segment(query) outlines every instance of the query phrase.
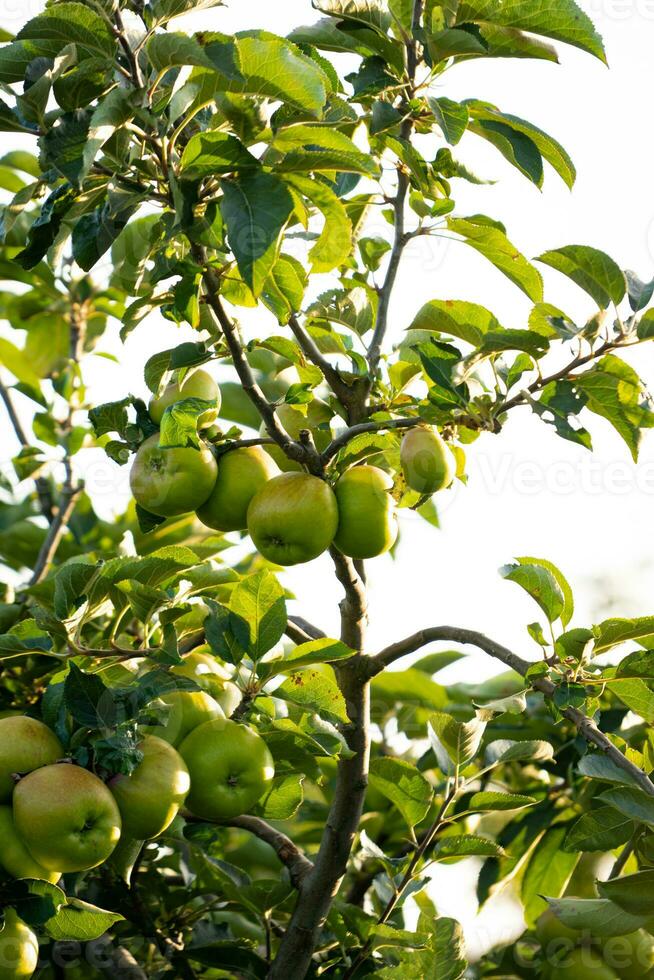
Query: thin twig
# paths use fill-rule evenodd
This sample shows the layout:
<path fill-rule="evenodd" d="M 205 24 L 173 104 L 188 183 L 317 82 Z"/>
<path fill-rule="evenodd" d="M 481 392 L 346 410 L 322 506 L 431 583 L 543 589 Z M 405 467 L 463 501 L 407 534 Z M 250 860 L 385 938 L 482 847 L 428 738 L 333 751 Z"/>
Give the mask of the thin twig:
<path fill-rule="evenodd" d="M 30 444 L 28 440 L 24 429 L 13 404 L 10 392 L 0 378 L 0 397 L 4 404 L 11 423 L 17 438 L 22 448 L 29 448 Z M 34 481 L 42 514 L 50 524 L 53 519 L 53 501 L 48 481 L 42 477 L 36 477 Z"/>
<path fill-rule="evenodd" d="M 321 458 L 325 465 L 343 448 L 357 436 L 365 433 L 414 427 L 425 423 L 421 418 L 413 417 L 361 423 L 350 427 L 340 434 L 330 442 L 323 452 Z"/>

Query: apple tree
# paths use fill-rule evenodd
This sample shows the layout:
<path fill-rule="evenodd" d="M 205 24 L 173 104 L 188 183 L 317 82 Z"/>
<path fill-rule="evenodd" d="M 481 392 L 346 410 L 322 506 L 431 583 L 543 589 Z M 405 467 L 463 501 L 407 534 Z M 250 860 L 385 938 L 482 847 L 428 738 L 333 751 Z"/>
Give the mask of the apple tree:
<path fill-rule="evenodd" d="M 457 189 L 478 179 L 457 156 L 464 133 L 484 140 L 539 188 L 546 168 L 571 188 L 576 170 L 563 146 L 536 125 L 480 98 L 457 102 L 447 97 L 447 69 L 477 58 L 558 60 L 552 40 L 605 59 L 601 39 L 574 0 L 314 0 L 315 15 L 285 38 L 265 31 L 220 32 L 220 0 L 50 0 L 0 47 L 0 128 L 21 146 L 0 158 L 3 434 L 16 446 L 0 487 L 0 875 L 0 977 L 281 978 L 642 977 L 654 965 L 654 617 L 579 623 L 569 582 L 547 558 L 518 557 L 501 572 L 535 601 L 520 652 L 465 626 L 424 621 L 380 651 L 367 643 L 366 562 L 394 547 L 403 510 L 437 524 L 439 502 L 466 473 L 466 455 L 481 433 L 501 434 L 518 410 L 590 452 L 594 427 L 613 425 L 634 459 L 654 413 L 642 382 L 624 352 L 654 337 L 653 287 L 593 247 L 565 243 L 530 262 L 495 215 L 460 213 Z M 443 291 L 390 327 L 390 306 L 403 252 L 418 237 L 448 237 L 484 257 L 532 302 L 527 323 L 506 328 L 488 308 Z M 510 894 L 522 910 L 503 942 L 468 964 L 460 924 L 441 913 L 438 866 L 476 859 L 479 904 Z M 147 336 L 147 403 L 135 394 L 98 405 L 88 384 L 89 366 L 116 330 Z M 328 551 L 343 594 L 338 637 L 302 617 L 302 597 L 289 594 L 283 569 Z M 129 473 L 134 498 L 125 513 L 109 521 L 82 479 L 89 453 L 103 454 L 117 484 Z M 556 269 L 587 294 L 597 311 L 579 324 L 544 295 L 539 263 Z M 489 683 L 441 684 L 439 671 L 465 655 L 465 647 L 485 652 L 504 671 Z M 216 30 L 182 34 L 174 18 L 201 9 Z M 184 327 L 186 341 L 161 350 L 160 317 Z"/>

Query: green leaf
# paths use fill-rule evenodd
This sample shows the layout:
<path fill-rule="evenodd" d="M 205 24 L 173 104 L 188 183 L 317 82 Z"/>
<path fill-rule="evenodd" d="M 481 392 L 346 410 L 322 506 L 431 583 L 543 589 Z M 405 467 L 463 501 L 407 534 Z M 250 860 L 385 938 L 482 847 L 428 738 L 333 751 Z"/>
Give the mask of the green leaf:
<path fill-rule="evenodd" d="M 526 795 L 491 791 L 482 791 L 473 794 L 467 803 L 467 809 L 477 811 L 499 811 L 521 809 L 536 804 L 537 800 L 532 797 Z"/>
<path fill-rule="evenodd" d="M 614 683 L 610 680 L 606 681 L 607 688 L 621 700 L 624 704 L 650 724 L 654 723 L 654 693 L 645 680 L 638 678 L 627 679 L 622 678 Z"/>
<path fill-rule="evenodd" d="M 480 23 L 505 28 L 512 28 L 547 37 L 567 43 L 586 51 L 606 62 L 602 41 L 590 19 L 573 0 L 492 0 L 462 0 L 456 10 L 456 24 Z"/>
<path fill-rule="evenodd" d="M 644 824 L 651 829 L 654 829 L 654 798 L 649 796 L 641 790 L 635 787 L 620 786 L 606 790 L 597 798 L 602 802 L 612 807 L 631 820 Z"/>
<path fill-rule="evenodd" d="M 58 569 L 54 578 L 54 612 L 57 618 L 62 621 L 68 618 L 76 611 L 84 597 L 86 588 L 96 573 L 97 565 L 74 560 Z"/>
<path fill-rule="evenodd" d="M 372 685 L 373 702 L 381 701 L 389 706 L 393 706 L 397 703 L 422 706 L 428 708 L 439 710 L 444 708 L 448 700 L 445 688 L 426 677 L 422 671 L 411 668 L 403 671 L 386 671 L 373 678 Z"/>
<path fill-rule="evenodd" d="M 534 302 L 540 302 L 542 298 L 542 279 L 538 272 L 507 238 L 504 232 L 494 225 L 488 224 L 477 215 L 466 218 L 447 218 L 447 227 L 457 234 L 461 235 L 466 244 L 473 248 L 485 257 L 525 293 Z"/>
<path fill-rule="evenodd" d="M 5 368 L 21 382 L 36 390 L 40 390 L 40 379 L 34 372 L 28 358 L 24 352 L 20 350 L 10 341 L 0 337 L 0 360 Z"/>
<path fill-rule="evenodd" d="M 475 347 L 479 347 L 488 331 L 500 329 L 500 324 L 492 313 L 484 307 L 477 304 L 458 300 L 431 300 L 419 310 L 408 330 L 433 331 L 461 339 Z"/>
<path fill-rule="evenodd" d="M 634 778 L 630 774 L 619 767 L 609 758 L 599 752 L 584 755 L 577 766 L 579 773 L 587 777 L 606 782 L 622 784 L 635 784 Z"/>
<path fill-rule="evenodd" d="M 643 314 L 638 323 L 637 328 L 637 337 L 641 340 L 648 340 L 654 338 L 654 309 L 650 309 Z"/>
<path fill-rule="evenodd" d="M 288 40 L 263 31 L 243 31 L 230 38 L 220 34 L 203 36 L 205 53 L 220 74 L 216 84 L 224 85 L 229 92 L 279 100 L 315 115 L 319 114 L 326 101 L 329 79 L 315 61 L 303 54 L 297 46 Z"/>
<path fill-rule="evenodd" d="M 133 118 L 135 108 L 130 94 L 126 89 L 116 88 L 102 99 L 92 113 L 89 121 L 86 144 L 83 150 L 81 167 L 77 179 L 81 182 L 88 173 L 99 151 L 115 132 Z"/>
<path fill-rule="evenodd" d="M 217 404 L 216 400 L 208 400 L 197 398 L 186 398 L 169 406 L 164 412 L 161 423 L 159 446 L 164 449 L 169 448 L 193 446 L 200 450 L 200 442 L 198 432 L 198 420 L 206 411 Z"/>
<path fill-rule="evenodd" d="M 546 895 L 558 898 L 564 891 L 579 859 L 578 854 L 565 852 L 562 847 L 567 830 L 566 826 L 558 826 L 546 832 L 533 852 L 522 879 L 521 892 L 525 919 L 531 927 L 546 908 L 546 900 L 541 896 Z"/>
<path fill-rule="evenodd" d="M 503 849 L 495 842 L 487 838 L 466 834 L 445 837 L 439 841 L 434 852 L 434 860 L 443 860 L 455 857 L 469 857 L 473 856 L 484 857 L 501 857 L 504 853 Z"/>
<path fill-rule="evenodd" d="M 326 273 L 342 265 L 352 253 L 353 245 L 353 232 L 352 223 L 342 202 L 328 186 L 319 181 L 293 174 L 289 179 L 289 184 L 301 192 L 322 214 L 325 220 L 322 231 L 309 253 L 313 273 Z"/>
<path fill-rule="evenodd" d="M 191 11 L 195 12 L 224 5 L 224 0 L 151 0 L 148 13 L 151 19 L 149 26 L 153 27 L 162 25 L 174 18 Z"/>
<path fill-rule="evenodd" d="M 450 918 L 438 917 L 434 925 L 433 944 L 435 962 L 437 965 L 439 980 L 461 980 L 467 968 L 464 939 L 462 927 L 456 920 Z"/>
<path fill-rule="evenodd" d="M 106 686 L 98 675 L 84 673 L 72 662 L 65 681 L 64 698 L 67 709 L 78 724 L 91 729 L 99 729 L 113 727 L 116 717 L 116 705 L 112 691 Z"/>
<path fill-rule="evenodd" d="M 303 265 L 294 257 L 281 254 L 264 286 L 261 299 L 264 304 L 275 314 L 280 324 L 287 324 L 291 315 L 300 311 L 302 305 L 307 284 L 307 275 Z M 301 354 L 298 358 L 288 358 L 304 367 L 306 362 Z M 267 338 L 269 343 L 272 338 Z"/>
<path fill-rule="evenodd" d="M 280 697 L 289 702 L 307 710 L 333 717 L 339 722 L 348 722 L 345 700 L 334 680 L 324 671 L 306 669 L 291 673 L 287 680 L 275 691 L 275 696 Z"/>
<path fill-rule="evenodd" d="M 371 760 L 369 779 L 371 785 L 389 799 L 399 810 L 408 826 L 412 828 L 423 820 L 429 810 L 433 793 L 431 786 L 424 776 L 412 765 L 406 761 L 389 757 L 381 757 Z"/>
<path fill-rule="evenodd" d="M 491 742 L 486 748 L 486 755 L 488 762 L 497 765 L 517 761 L 528 761 L 547 762 L 553 758 L 554 750 L 552 745 L 545 741 L 537 740 L 514 741 L 502 739 Z"/>
<path fill-rule="evenodd" d="M 626 294 L 626 282 L 624 274 L 613 260 L 603 252 L 588 246 L 570 245 L 554 250 L 547 251 L 536 259 L 564 274 L 590 295 L 601 309 L 607 308 L 611 302 L 619 304 Z"/>
<path fill-rule="evenodd" d="M 312 666 L 316 664 L 340 662 L 355 655 L 354 651 L 340 641 L 325 637 L 300 644 L 293 649 L 288 655 L 278 660 L 264 662 L 259 667 L 259 677 L 267 678 L 290 669 L 294 670 L 300 667 Z"/>
<path fill-rule="evenodd" d="M 519 585 L 536 601 L 551 624 L 571 611 L 566 608 L 566 599 L 558 577 L 551 569 L 555 566 L 546 567 L 551 563 L 544 564 L 540 560 L 525 558 L 518 558 L 519 565 L 507 565 L 499 570 L 502 577 Z"/>
<path fill-rule="evenodd" d="M 581 425 L 578 420 L 578 415 L 585 406 L 587 400 L 570 381 L 551 382 L 543 388 L 540 399 L 530 399 L 531 409 L 548 424 L 553 426 L 558 436 L 572 442 L 583 446 L 590 450 L 592 445 L 590 435 Z"/>
<path fill-rule="evenodd" d="M 248 626 L 249 634 L 246 648 L 254 660 L 258 660 L 278 643 L 284 634 L 287 622 L 285 593 L 276 576 L 265 569 L 243 578 L 233 590 L 230 602 L 230 611 Z M 244 641 L 238 631 L 238 624 L 233 622 L 232 627 L 240 642 Z"/>
<path fill-rule="evenodd" d="M 333 17 L 359 22 L 368 26 L 383 35 L 387 34 L 391 26 L 391 19 L 384 5 L 378 0 L 313 0 L 314 8 Z"/>
<path fill-rule="evenodd" d="M 654 414 L 644 403 L 643 385 L 638 375 L 631 366 L 616 356 L 606 355 L 597 362 L 590 370 L 575 378 L 575 385 L 587 398 L 587 406 L 589 410 L 610 422 L 628 446 L 633 459 L 637 461 L 643 428 L 650 428 L 654 423 Z"/>
<path fill-rule="evenodd" d="M 611 806 L 603 806 L 583 814 L 570 829 L 567 834 L 563 846 L 566 851 L 572 852 L 583 851 L 587 852 L 612 850 L 627 842 L 633 834 L 634 824 L 632 820 L 616 810 Z"/>
<path fill-rule="evenodd" d="M 57 123 L 46 133 L 41 142 L 48 164 L 55 167 L 61 175 L 75 185 L 81 184 L 85 169 L 85 156 L 90 130 L 92 112 L 86 109 L 79 109 L 61 116 Z"/>
<path fill-rule="evenodd" d="M 294 209 L 293 199 L 287 187 L 281 179 L 272 174 L 260 172 L 234 180 L 222 181 L 224 196 L 222 204 L 222 211 L 228 233 L 230 246 L 236 259 L 241 275 L 255 296 L 259 296 L 277 260 L 282 232 Z"/>
<path fill-rule="evenodd" d="M 599 881 L 597 885 L 600 896 L 612 902 L 627 913 L 634 916 L 646 915 L 651 916 L 654 912 L 654 870 L 645 870 L 637 873 L 605 881 Z"/>
<path fill-rule="evenodd" d="M 428 103 L 442 132 L 444 137 L 449 144 L 455 145 L 460 141 L 468 126 L 469 115 L 466 105 L 455 102 L 445 97 L 429 98 Z"/>
<path fill-rule="evenodd" d="M 542 156 L 533 140 L 523 132 L 516 130 L 501 120 L 491 119 L 484 121 L 471 121 L 469 127 L 470 131 L 490 142 L 511 164 L 538 187 L 542 186 L 544 173 Z"/>
<path fill-rule="evenodd" d="M 276 776 L 269 791 L 259 802 L 255 809 L 256 813 L 266 819 L 273 820 L 284 820 L 292 818 L 297 812 L 303 801 L 304 797 L 302 784 L 304 779 L 302 774 L 292 774 L 288 775 Z"/>
<path fill-rule="evenodd" d="M 493 142 L 493 134 L 511 131 L 516 135 L 526 137 L 536 150 L 556 171 L 569 188 L 573 187 L 576 176 L 575 167 L 565 149 L 552 137 L 531 123 L 516 116 L 503 113 L 494 106 L 475 100 L 470 100 L 464 103 L 472 119 L 470 130 Z M 502 151 L 500 144 L 494 143 Z"/>
<path fill-rule="evenodd" d="M 635 640 L 648 645 L 650 640 L 654 640 L 654 616 L 632 618 L 610 618 L 593 627 L 595 638 L 594 654 L 597 655 L 630 640 Z"/>
<path fill-rule="evenodd" d="M 602 898 L 596 899 L 563 898 L 557 899 L 547 898 L 548 905 L 563 924 L 574 930 L 597 936 L 608 937 L 626 935 L 635 931 L 644 925 L 647 920 L 647 916 L 634 916 L 607 899 Z"/>
<path fill-rule="evenodd" d="M 184 149 L 180 163 L 180 179 L 196 181 L 208 176 L 228 174 L 245 170 L 257 170 L 260 166 L 259 162 L 236 137 L 220 131 L 200 132 L 191 138 Z"/>
<path fill-rule="evenodd" d="M 479 714 L 469 722 L 460 722 L 450 715 L 439 712 L 430 717 L 428 724 L 428 736 L 440 769 L 448 776 L 457 767 L 464 767 L 474 758 L 478 751 L 488 722 Z"/>
<path fill-rule="evenodd" d="M 14 257 L 14 262 L 24 269 L 34 269 L 44 257 L 57 238 L 64 218 L 66 214 L 75 202 L 76 194 L 75 188 L 68 184 L 64 184 L 51 193 L 43 204 L 39 215 L 32 225 L 28 234 L 26 247 Z"/>
<path fill-rule="evenodd" d="M 649 680 L 654 680 L 654 650 L 639 650 L 625 657 L 618 665 L 616 677 L 637 677 Z"/>
<path fill-rule="evenodd" d="M 59 908 L 55 916 L 48 920 L 45 924 L 45 929 L 48 935 L 55 941 L 68 941 L 89 942 L 97 939 L 104 934 L 117 922 L 125 920 L 122 915 L 102 909 L 76 898 L 68 898 L 67 903 Z"/>
<path fill-rule="evenodd" d="M 213 69 L 212 63 L 205 53 L 202 47 L 194 38 L 179 32 L 155 33 L 150 39 L 147 45 L 147 51 L 149 59 L 154 69 L 159 75 L 163 75 L 167 70 L 174 67 L 191 66 Z"/>

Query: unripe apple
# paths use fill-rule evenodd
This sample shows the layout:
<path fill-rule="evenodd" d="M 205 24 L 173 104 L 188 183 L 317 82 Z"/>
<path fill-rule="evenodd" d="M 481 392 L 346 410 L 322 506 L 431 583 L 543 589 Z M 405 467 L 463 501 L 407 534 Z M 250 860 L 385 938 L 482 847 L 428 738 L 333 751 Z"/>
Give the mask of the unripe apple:
<path fill-rule="evenodd" d="M 39 953 L 39 947 L 38 940 L 34 932 L 18 916 L 14 909 L 9 906 L 3 909 L 4 919 L 4 926 L 0 932 L 0 980 L 29 980 L 33 975 L 38 965 Z"/>
<path fill-rule="evenodd" d="M 50 871 L 41 866 L 34 860 L 17 833 L 15 828 L 12 807 L 3 804 L 0 808 L 0 866 L 7 874 L 16 879 L 29 878 L 44 880 L 54 884 L 62 877 L 58 871 Z"/>
<path fill-rule="evenodd" d="M 619 974 L 621 980 L 641 980 L 654 966 L 654 939 L 644 928 L 626 935 L 610 937 L 600 939 L 604 961 Z"/>
<path fill-rule="evenodd" d="M 20 781 L 14 792 L 13 809 L 16 830 L 34 859 L 48 870 L 66 872 L 81 871 L 101 865 L 114 850 L 121 833 L 121 819 L 117 804 L 107 786 L 92 773 L 75 765 L 61 764 L 47 766 L 33 772 Z"/>
<path fill-rule="evenodd" d="M 409 430 L 402 440 L 401 449 L 401 463 L 404 477 L 408 486 L 421 494 L 432 494 L 450 486 L 456 474 L 456 468 L 453 455 L 440 435 L 433 429 L 421 426 Z"/>
<path fill-rule="evenodd" d="M 191 447 L 159 448 L 159 436 L 155 434 L 144 441 L 137 451 L 130 474 L 131 491 L 137 503 L 151 513 L 164 517 L 176 516 L 196 510 L 207 500 L 215 484 L 218 470 L 214 455 L 206 445 L 199 449 Z"/>
<path fill-rule="evenodd" d="M 58 738 L 46 725 L 39 721 L 26 716 L 14 715 L 0 719 L 0 803 L 8 802 L 14 789 L 13 774 L 27 774 L 40 767 L 52 764 L 63 756 L 64 750 Z"/>
<path fill-rule="evenodd" d="M 327 483 L 314 476 L 303 473 L 284 473 L 270 480 L 253 498 L 248 511 L 248 528 L 256 548 L 268 560 L 284 566 L 288 566 L 310 561 L 329 548 L 337 531 L 338 523 L 338 507 L 334 493 Z"/>
<path fill-rule="evenodd" d="M 171 672 L 180 676 L 185 676 L 193 680 L 217 702 L 226 717 L 230 717 L 242 699 L 241 691 L 229 678 L 229 674 L 221 664 L 216 660 L 207 644 L 195 649 L 184 657 L 184 663 L 171 668 Z"/>
<path fill-rule="evenodd" d="M 121 814 L 123 835 L 136 840 L 147 840 L 157 837 L 168 828 L 176 816 L 190 788 L 190 779 L 185 763 L 177 751 L 167 742 L 154 736 L 146 736 L 139 746 L 144 758 L 130 776 L 116 775 L 109 783 L 109 787 L 118 805 Z"/>
<path fill-rule="evenodd" d="M 356 559 L 369 559 L 387 552 L 394 544 L 398 533 L 395 504 L 390 492 L 393 486 L 393 480 L 386 472 L 376 467 L 364 465 L 351 468 L 340 478 L 335 487 L 339 516 L 338 530 L 334 542 L 336 546 L 343 554 Z"/>
<path fill-rule="evenodd" d="M 167 719 L 160 725 L 143 728 L 148 733 L 154 735 L 176 747 L 185 739 L 187 735 L 200 725 L 215 718 L 224 718 L 224 712 L 214 698 L 204 691 L 176 691 L 162 696 L 158 700 L 168 707 Z"/>
<path fill-rule="evenodd" d="M 576 948 L 562 956 L 560 962 L 553 964 L 550 973 L 550 980 L 619 980 L 618 975 L 608 966 L 597 952 L 590 947 L 583 946 Z"/>
<path fill-rule="evenodd" d="M 217 480 L 208 499 L 197 512 L 198 517 L 206 526 L 224 532 L 247 529 L 247 513 L 250 502 L 255 495 L 270 479 L 279 474 L 279 469 L 269 455 L 259 446 L 239 448 L 225 453 L 219 459 Z"/>
<path fill-rule="evenodd" d="M 169 383 L 160 396 L 154 396 L 151 400 L 149 406 L 150 415 L 155 424 L 160 425 L 165 411 L 170 406 L 185 399 L 195 398 L 207 401 L 216 401 L 216 406 L 210 408 L 198 417 L 198 428 L 205 428 L 213 424 L 218 416 L 221 403 L 220 389 L 214 379 L 205 371 L 200 368 L 185 376 L 181 383 L 173 382 Z"/>
<path fill-rule="evenodd" d="M 247 812 L 263 796 L 274 778 L 274 761 L 263 739 L 250 728 L 229 720 L 216 719 L 198 727 L 185 739 L 180 748 L 180 752 L 188 768 L 191 779 L 191 790 L 187 799 L 187 806 L 194 815 L 206 819 L 228 819 Z"/>

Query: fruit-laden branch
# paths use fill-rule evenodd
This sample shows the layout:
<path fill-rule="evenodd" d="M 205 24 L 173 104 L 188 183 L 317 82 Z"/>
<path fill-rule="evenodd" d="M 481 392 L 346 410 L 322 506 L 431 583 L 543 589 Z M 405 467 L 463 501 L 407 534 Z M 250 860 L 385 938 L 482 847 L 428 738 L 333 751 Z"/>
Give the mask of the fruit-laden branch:
<path fill-rule="evenodd" d="M 428 643 L 441 640 L 475 646 L 501 662 L 524 677 L 532 664 L 524 660 L 507 648 L 478 632 L 458 627 L 441 626 L 421 630 L 401 641 L 386 648 L 367 660 L 367 671 L 370 679 L 402 657 L 418 650 Z M 574 724 L 584 739 L 601 751 L 648 794 L 654 796 L 654 785 L 648 775 L 627 759 L 624 755 L 597 726 L 593 720 L 574 707 L 561 708 L 561 714 Z M 551 698 L 557 689 L 555 684 L 547 678 L 541 677 L 529 681 L 532 688 Z"/>
<path fill-rule="evenodd" d="M 196 260 L 203 268 L 203 276 L 206 287 L 206 300 L 216 319 L 224 336 L 231 355 L 234 366 L 245 392 L 253 403 L 262 419 L 269 435 L 280 447 L 290 459 L 303 463 L 307 461 L 309 455 L 305 447 L 291 439 L 280 425 L 275 414 L 273 406 L 269 403 L 255 379 L 240 342 L 236 328 L 226 313 L 220 298 L 220 280 L 213 270 L 208 267 L 202 249 L 194 248 L 193 253 Z"/>
<path fill-rule="evenodd" d="M 0 395 L 19 443 L 23 449 L 31 447 L 16 411 L 9 391 L 0 378 Z M 48 522 L 52 522 L 54 513 L 52 496 L 48 482 L 44 477 L 37 477 L 34 481 L 39 501 L 41 512 Z"/>
<path fill-rule="evenodd" d="M 282 864 L 287 867 L 292 884 L 299 889 L 307 876 L 314 868 L 313 862 L 284 834 L 277 830 L 260 818 L 249 815 L 242 815 L 220 823 L 223 825 L 246 830 L 270 846 L 274 850 Z"/>
<path fill-rule="evenodd" d="M 359 423 L 345 430 L 332 441 L 328 445 L 321 455 L 321 460 L 325 465 L 343 448 L 349 444 L 356 436 L 371 432 L 415 427 L 424 423 L 422 419 L 417 417 Z"/>

